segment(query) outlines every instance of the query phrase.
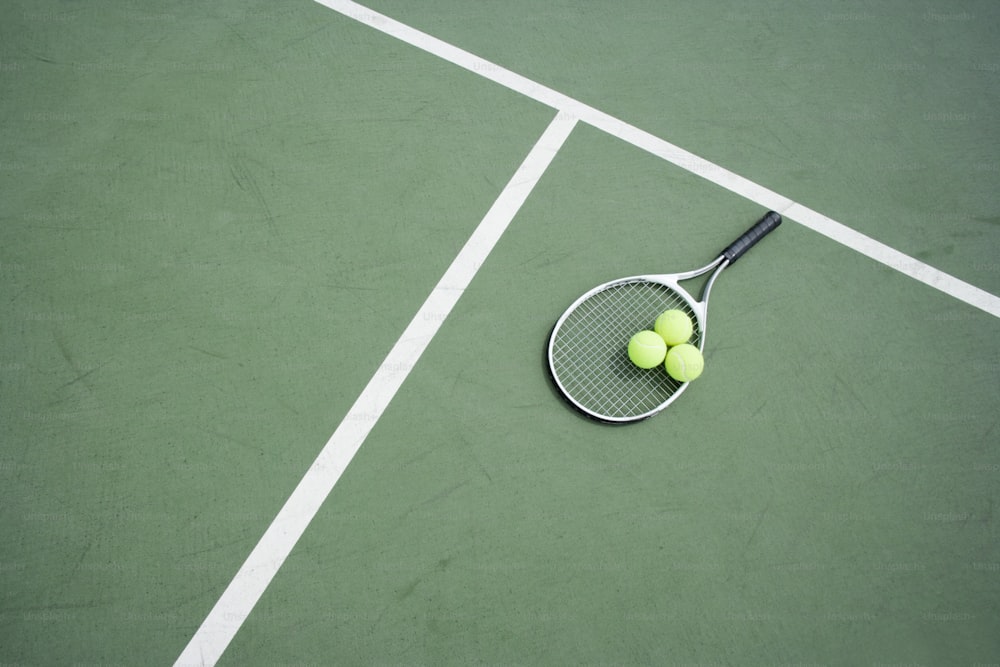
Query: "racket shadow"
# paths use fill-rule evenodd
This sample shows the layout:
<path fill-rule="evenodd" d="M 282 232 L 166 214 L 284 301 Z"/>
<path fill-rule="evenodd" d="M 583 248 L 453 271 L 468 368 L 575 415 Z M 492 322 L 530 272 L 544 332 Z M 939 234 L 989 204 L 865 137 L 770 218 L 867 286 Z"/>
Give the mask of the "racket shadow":
<path fill-rule="evenodd" d="M 557 327 L 554 323 L 545 337 L 546 344 L 542 348 L 541 363 L 547 380 L 546 384 L 551 395 L 558 398 L 558 402 L 569 408 L 569 412 L 588 423 L 595 423 L 605 425 L 622 425 L 639 423 L 644 422 L 646 418 L 624 422 L 603 420 L 582 410 L 566 397 L 564 393 L 560 391 L 556 379 L 552 373 L 551 365 L 549 361 L 548 343 Z"/>

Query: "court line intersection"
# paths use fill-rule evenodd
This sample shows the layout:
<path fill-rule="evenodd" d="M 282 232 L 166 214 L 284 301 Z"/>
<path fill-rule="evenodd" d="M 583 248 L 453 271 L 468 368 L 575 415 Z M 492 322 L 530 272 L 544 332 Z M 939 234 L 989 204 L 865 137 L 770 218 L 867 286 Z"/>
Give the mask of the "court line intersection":
<path fill-rule="evenodd" d="M 766 208 L 777 211 L 783 216 L 921 282 L 994 316 L 1000 318 L 1000 298 L 978 287 L 954 277 L 748 179 L 595 108 L 473 54 L 369 9 L 351 0 L 314 0 L 321 4 L 348 17 L 559 111 L 571 114 L 583 122 L 631 144 Z"/>

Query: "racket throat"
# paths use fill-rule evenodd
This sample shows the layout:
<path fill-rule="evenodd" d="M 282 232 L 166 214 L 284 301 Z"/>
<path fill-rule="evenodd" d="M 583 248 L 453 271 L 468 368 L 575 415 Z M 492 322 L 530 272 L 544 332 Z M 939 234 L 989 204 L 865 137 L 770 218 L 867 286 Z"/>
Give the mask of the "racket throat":
<path fill-rule="evenodd" d="M 713 262 L 699 269 L 673 276 L 676 283 L 691 283 L 691 288 L 685 284 L 683 289 L 693 296 L 697 295 L 697 300 L 704 305 L 707 301 L 710 291 L 716 279 L 723 269 L 730 263 L 723 255 Z"/>
<path fill-rule="evenodd" d="M 705 345 L 705 338 L 707 329 L 708 301 L 711 290 L 720 273 L 731 263 L 725 256 L 720 256 L 713 262 L 702 268 L 675 276 L 676 283 L 679 287 L 683 283 L 693 283 L 693 289 L 689 289 L 686 284 L 682 289 L 692 295 L 697 295 L 694 303 L 690 304 L 697 312 L 699 323 L 699 338 L 697 344 L 699 348 L 703 350 Z"/>
<path fill-rule="evenodd" d="M 723 258 L 721 259 L 708 276 L 705 280 L 703 284 L 699 301 L 703 304 L 707 304 L 710 292 L 716 280 L 721 272 L 730 264 L 730 260 Z"/>

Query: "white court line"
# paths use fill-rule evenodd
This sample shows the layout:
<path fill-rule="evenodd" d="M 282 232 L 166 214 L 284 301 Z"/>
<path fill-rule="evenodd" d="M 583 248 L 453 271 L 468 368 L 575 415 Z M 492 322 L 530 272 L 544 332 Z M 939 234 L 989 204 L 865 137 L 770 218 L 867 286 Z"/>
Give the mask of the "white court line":
<path fill-rule="evenodd" d="M 636 127 L 525 77 L 349 0 L 315 0 L 324 6 L 557 110 L 570 113 L 581 121 L 638 147 L 764 207 L 772 210 L 868 257 L 996 317 L 1000 317 L 1000 298 L 982 289 L 943 272 L 745 178 Z"/>
<path fill-rule="evenodd" d="M 191 665 L 215 665 L 311 521 L 429 343 L 576 125 L 577 119 L 560 111 L 546 129 L 407 327 L 222 595 L 175 663 L 175 667 Z"/>
<path fill-rule="evenodd" d="M 1000 318 L 999 298 L 895 250 L 844 225 L 670 143 L 585 104 L 348 0 L 315 0 L 325 6 L 553 108 L 559 112 L 439 282 L 356 401 L 175 663 L 175 665 L 214 665 L 230 643 L 442 323 L 579 120 L 619 138 L 816 231 L 840 243 Z"/>

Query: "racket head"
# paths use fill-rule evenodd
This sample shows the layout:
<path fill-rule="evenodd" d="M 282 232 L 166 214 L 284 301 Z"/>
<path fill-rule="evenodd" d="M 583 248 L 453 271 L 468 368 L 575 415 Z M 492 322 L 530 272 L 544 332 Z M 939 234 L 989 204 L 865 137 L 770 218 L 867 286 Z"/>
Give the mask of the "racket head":
<path fill-rule="evenodd" d="M 638 331 L 652 328 L 656 317 L 665 310 L 676 309 L 686 312 L 692 318 L 693 330 L 690 342 L 702 350 L 704 343 L 706 319 L 706 302 L 699 302 L 678 284 L 679 279 L 688 278 L 688 274 L 628 277 L 599 285 L 576 300 L 557 321 L 549 337 L 547 358 L 550 374 L 557 388 L 567 401 L 583 414 L 603 422 L 624 423 L 642 420 L 663 410 L 684 391 L 688 384 L 670 378 L 662 364 L 654 369 L 640 369 L 629 360 L 627 351 L 628 341 Z"/>

